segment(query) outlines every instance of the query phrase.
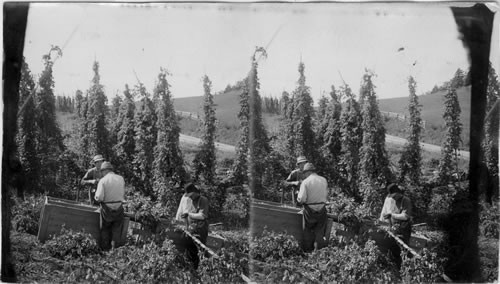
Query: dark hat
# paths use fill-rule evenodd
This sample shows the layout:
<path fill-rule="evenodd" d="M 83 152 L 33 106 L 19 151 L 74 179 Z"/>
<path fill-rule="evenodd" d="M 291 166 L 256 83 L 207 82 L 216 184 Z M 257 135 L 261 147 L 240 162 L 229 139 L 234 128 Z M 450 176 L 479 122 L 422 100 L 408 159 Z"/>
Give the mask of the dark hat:
<path fill-rule="evenodd" d="M 105 160 L 102 155 L 97 155 L 92 159 L 92 163 L 93 161 L 94 163 L 99 161 L 103 161 Z"/>
<path fill-rule="evenodd" d="M 315 166 L 311 163 L 306 163 L 304 166 L 303 170 L 304 172 L 309 171 L 315 171 Z"/>
<path fill-rule="evenodd" d="M 304 156 L 299 156 L 297 159 L 297 160 L 296 164 L 305 163 L 309 162 L 308 161 L 306 157 Z"/>
<path fill-rule="evenodd" d="M 397 184 L 393 183 L 392 183 L 388 185 L 387 188 L 388 193 L 390 194 L 398 192 L 400 192 L 400 190 Z"/>
<path fill-rule="evenodd" d="M 198 192 L 199 192 L 199 189 L 192 183 L 188 183 L 184 188 L 185 193 Z"/>
<path fill-rule="evenodd" d="M 104 162 L 103 162 L 100 168 L 101 172 L 103 170 L 113 170 L 113 167 L 111 163 L 107 161 L 106 161 Z"/>

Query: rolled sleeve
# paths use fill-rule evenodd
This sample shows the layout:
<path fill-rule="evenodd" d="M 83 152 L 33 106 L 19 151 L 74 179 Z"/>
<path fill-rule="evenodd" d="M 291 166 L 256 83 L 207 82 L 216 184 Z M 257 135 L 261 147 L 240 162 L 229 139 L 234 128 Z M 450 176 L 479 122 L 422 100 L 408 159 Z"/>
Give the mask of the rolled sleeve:
<path fill-rule="evenodd" d="M 104 199 L 104 179 L 101 179 L 98 184 L 97 189 L 95 195 L 95 200 L 98 201 L 102 202 Z"/>
<path fill-rule="evenodd" d="M 307 197 L 306 182 L 302 182 L 300 186 L 300 189 L 297 197 L 297 201 L 300 203 L 305 203 L 307 201 Z"/>

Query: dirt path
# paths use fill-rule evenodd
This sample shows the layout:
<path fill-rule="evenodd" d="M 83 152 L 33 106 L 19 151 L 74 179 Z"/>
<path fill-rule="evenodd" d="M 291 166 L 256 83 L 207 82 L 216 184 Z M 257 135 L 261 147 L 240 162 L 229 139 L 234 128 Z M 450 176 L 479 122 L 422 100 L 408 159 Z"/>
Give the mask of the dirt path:
<path fill-rule="evenodd" d="M 390 135 L 386 135 L 386 143 L 388 143 L 398 145 L 403 145 L 406 143 L 406 139 L 395 136 Z M 433 153 L 441 153 L 441 147 L 436 145 L 424 143 L 420 143 L 422 148 L 422 150 Z M 470 155 L 471 154 L 467 151 L 459 151 L 459 155 L 465 159 L 469 159 Z"/>
<path fill-rule="evenodd" d="M 390 135 L 386 135 L 386 143 L 397 145 L 403 145 L 406 143 L 406 139 L 395 136 Z M 433 153 L 441 154 L 441 147 L 436 145 L 425 143 L 421 143 L 422 150 Z M 188 136 L 180 133 L 180 140 L 182 143 L 195 144 L 199 144 L 201 141 L 201 139 L 192 136 Z M 218 150 L 231 153 L 236 153 L 236 150 L 234 146 L 217 142 L 216 141 L 215 145 Z M 468 151 L 459 151 L 459 155 L 465 159 L 469 159 L 470 155 Z"/>
<path fill-rule="evenodd" d="M 180 138 L 179 139 L 181 143 L 196 144 L 200 144 L 201 140 L 201 139 L 191 136 L 183 135 L 185 134 L 180 134 Z M 234 146 L 217 142 L 215 142 L 215 146 L 217 150 L 224 151 L 222 152 L 236 153 L 236 150 Z"/>

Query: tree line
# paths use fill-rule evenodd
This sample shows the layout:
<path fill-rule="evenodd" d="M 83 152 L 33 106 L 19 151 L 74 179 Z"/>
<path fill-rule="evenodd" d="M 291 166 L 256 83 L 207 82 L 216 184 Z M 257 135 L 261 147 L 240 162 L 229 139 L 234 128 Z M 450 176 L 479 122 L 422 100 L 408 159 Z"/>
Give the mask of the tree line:
<path fill-rule="evenodd" d="M 203 129 L 202 142 L 191 166 L 185 163 L 179 144 L 180 128 L 173 104 L 167 70 L 161 67 L 151 94 L 139 80 L 131 87 L 126 83 L 123 93 L 114 97 L 109 106 L 100 78 L 98 61 L 93 63 L 93 77 L 89 88 L 84 92 L 77 90 L 73 99 L 54 96 L 52 71 L 54 53 L 63 56 L 59 49 L 53 49 L 44 58 L 45 68 L 36 84 L 27 64 L 23 63 L 20 90 L 22 111 L 19 115 L 17 140 L 20 160 L 26 176 L 26 188 L 50 194 L 62 187 L 75 188 L 84 169 L 89 167 L 90 157 L 96 154 L 102 154 L 115 165 L 118 171 L 126 176 L 135 190 L 155 200 L 174 202 L 173 191 L 189 179 L 217 187 L 215 143 L 216 121 L 211 80 L 206 75 L 203 79 Z M 310 88 L 306 82 L 305 63 L 299 62 L 297 84 L 292 92 L 283 92 L 280 99 L 261 97 L 256 54 L 266 55 L 265 49 L 256 49 L 247 77 L 236 84 L 240 91 L 240 130 L 236 156 L 226 185 L 248 184 L 256 198 L 274 198 L 281 181 L 294 166 L 296 157 L 302 154 L 313 162 L 334 188 L 366 205 L 374 212 L 380 208 L 386 184 L 397 180 L 404 184 L 419 185 L 422 181 L 422 156 L 419 144 L 421 133 L 421 110 L 416 93 L 417 82 L 412 76 L 408 78 L 409 100 L 409 136 L 397 168 L 391 167 L 385 147 L 385 131 L 383 118 L 379 110 L 373 71 L 366 70 L 357 96 L 346 82 L 338 88 L 332 85 L 329 96 L 320 98 L 318 110 L 314 109 Z M 464 82 L 460 71 L 450 82 L 445 99 L 445 111 L 443 115 L 446 122 L 447 134 L 439 167 L 439 183 L 446 184 L 452 181 L 457 168 L 461 128 L 459 117 L 460 111 L 456 91 Z M 492 176 L 498 176 L 498 127 L 498 112 L 487 121 L 484 159 Z M 63 137 L 55 116 L 56 107 L 73 111 L 77 117 L 77 124 L 70 137 Z M 279 113 L 281 122 L 278 136 L 270 138 L 262 120 L 262 112 Z M 499 95 L 498 78 L 491 67 L 491 76 L 488 91 L 488 107 L 492 108 Z"/>

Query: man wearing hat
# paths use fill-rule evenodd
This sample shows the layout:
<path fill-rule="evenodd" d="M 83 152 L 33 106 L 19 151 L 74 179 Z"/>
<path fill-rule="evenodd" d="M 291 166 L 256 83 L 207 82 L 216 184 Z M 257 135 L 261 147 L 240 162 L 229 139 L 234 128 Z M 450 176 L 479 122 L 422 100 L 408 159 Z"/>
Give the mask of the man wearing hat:
<path fill-rule="evenodd" d="M 295 191 L 299 189 L 300 184 L 304 178 L 302 173 L 304 166 L 308 161 L 305 156 L 298 156 L 296 164 L 297 168 L 296 169 L 292 171 L 285 181 L 284 185 L 293 187 L 292 188 L 292 200 L 295 204 Z"/>
<path fill-rule="evenodd" d="M 304 251 L 309 252 L 315 249 L 320 249 L 326 245 L 325 239 L 325 235 L 327 220 L 326 204 L 328 196 L 327 182 L 325 178 L 315 173 L 315 166 L 311 163 L 306 163 L 303 168 L 303 175 L 305 179 L 301 183 L 299 192 L 297 198 L 298 203 L 303 205 L 303 247 Z"/>
<path fill-rule="evenodd" d="M 125 183 L 123 177 L 114 173 L 112 164 L 106 161 L 102 163 L 100 169 L 102 176 L 98 183 L 97 190 L 95 196 L 95 200 L 100 203 L 101 221 L 100 219 L 101 239 L 101 247 L 103 250 L 107 250 L 111 248 L 115 248 L 121 245 L 121 234 L 124 223 L 124 212 L 123 203 L 125 199 Z"/>
<path fill-rule="evenodd" d="M 89 200 L 90 204 L 95 204 L 95 200 L 94 197 L 96 189 L 96 187 L 99 181 L 102 176 L 100 170 L 102 164 L 104 160 L 104 159 L 102 155 L 96 155 L 92 160 L 94 167 L 88 170 L 84 176 L 81 181 L 81 185 L 93 185 L 89 187 Z"/>

